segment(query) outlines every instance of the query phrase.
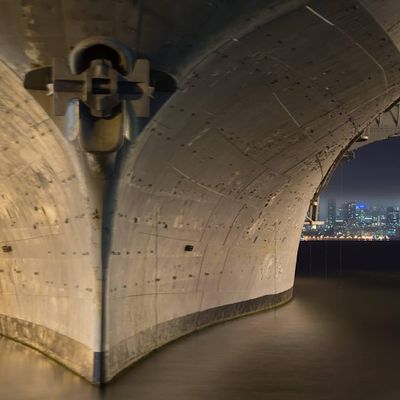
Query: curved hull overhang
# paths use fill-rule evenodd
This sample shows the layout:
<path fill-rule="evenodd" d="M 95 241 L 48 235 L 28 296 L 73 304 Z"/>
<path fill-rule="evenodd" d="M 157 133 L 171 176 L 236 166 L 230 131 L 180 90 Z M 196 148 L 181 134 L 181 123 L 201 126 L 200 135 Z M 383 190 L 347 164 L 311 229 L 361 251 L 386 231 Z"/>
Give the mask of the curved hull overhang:
<path fill-rule="evenodd" d="M 0 272 L 0 332 L 24 342 L 54 357 L 94 383 L 108 380 L 131 363 L 170 340 L 217 321 L 279 304 L 291 297 L 298 241 L 309 201 L 336 160 L 368 124 L 400 96 L 400 64 L 398 22 L 400 18 L 400 4 L 395 0 L 375 1 L 253 1 L 214 5 L 209 2 L 158 1 L 144 7 L 140 16 L 134 2 L 118 1 L 112 14 L 108 12 L 111 2 L 101 1 L 95 12 L 86 1 L 71 1 L 66 8 L 44 1 L 23 2 L 6 1 L 5 14 L 10 22 L 18 20 L 23 29 L 13 35 L 1 25 L 2 56 L 0 94 L 2 166 L 0 229 L 3 233 Z M 69 143 L 24 89 L 9 67 L 21 75 L 33 64 L 49 64 L 52 57 L 64 55 L 81 39 L 98 34 L 111 35 L 126 43 L 133 41 L 139 53 L 150 59 L 152 65 L 177 77 L 178 90 L 147 123 L 137 139 L 120 150 L 113 175 L 106 176 L 95 170 L 78 143 Z M 44 16 L 44 8 L 56 19 Z"/>

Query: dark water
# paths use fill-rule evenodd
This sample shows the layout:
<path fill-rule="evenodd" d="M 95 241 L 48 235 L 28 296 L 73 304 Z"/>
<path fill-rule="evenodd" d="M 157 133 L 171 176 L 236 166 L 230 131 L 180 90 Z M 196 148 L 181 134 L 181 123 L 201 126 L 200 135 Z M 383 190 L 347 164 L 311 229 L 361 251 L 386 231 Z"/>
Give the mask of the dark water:
<path fill-rule="evenodd" d="M 350 268 L 342 259 L 342 267 L 325 263 L 325 244 L 314 244 L 311 252 L 316 263 L 311 262 L 312 277 L 308 276 L 310 264 L 308 244 L 302 245 L 294 300 L 281 308 L 221 324 L 179 340 L 154 353 L 103 388 L 94 387 L 40 354 L 5 338 L 0 338 L 0 400 L 63 399 L 107 399 L 164 399 L 169 400 L 227 399 L 299 400 L 306 399 L 383 400 L 400 399 L 400 270 L 394 261 L 386 271 L 373 267 L 389 250 L 382 248 L 369 256 L 366 268 Z M 390 246 L 392 253 L 400 254 L 400 244 Z M 329 244 L 331 253 L 337 250 L 334 244 Z M 358 252 L 356 243 L 352 253 Z"/>

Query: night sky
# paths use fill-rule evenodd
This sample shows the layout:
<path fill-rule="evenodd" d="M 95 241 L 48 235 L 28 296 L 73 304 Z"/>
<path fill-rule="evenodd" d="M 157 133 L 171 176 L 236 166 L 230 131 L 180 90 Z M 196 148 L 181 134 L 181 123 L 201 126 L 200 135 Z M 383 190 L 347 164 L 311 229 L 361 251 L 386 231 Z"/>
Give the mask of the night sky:
<path fill-rule="evenodd" d="M 356 151 L 356 159 L 342 164 L 337 168 L 328 185 L 325 189 L 320 198 L 321 202 L 320 212 L 322 217 L 326 216 L 327 199 L 336 199 L 338 208 L 344 201 L 355 201 L 364 202 L 368 205 L 376 203 L 380 203 L 386 206 L 391 205 L 395 206 L 400 205 L 400 138 L 393 138 L 364 146 L 360 150 Z"/>

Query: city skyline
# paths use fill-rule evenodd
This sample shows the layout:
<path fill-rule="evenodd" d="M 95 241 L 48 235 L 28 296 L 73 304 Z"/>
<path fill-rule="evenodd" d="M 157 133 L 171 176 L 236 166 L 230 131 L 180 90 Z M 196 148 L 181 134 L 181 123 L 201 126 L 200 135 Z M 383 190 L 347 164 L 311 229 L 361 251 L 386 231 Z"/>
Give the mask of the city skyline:
<path fill-rule="evenodd" d="M 319 219 L 324 221 L 328 219 L 329 215 L 329 202 L 333 200 L 336 201 L 336 207 L 337 213 L 339 216 L 340 209 L 344 204 L 349 203 L 355 203 L 356 205 L 360 205 L 368 209 L 371 209 L 375 207 L 383 208 L 385 209 L 391 207 L 398 208 L 400 211 L 400 198 L 397 203 L 392 203 L 388 200 L 387 202 L 383 202 L 375 201 L 371 202 L 365 201 L 361 199 L 352 199 L 344 201 L 339 201 L 334 198 L 330 198 L 325 201 L 320 207 L 318 213 Z"/>
<path fill-rule="evenodd" d="M 326 218 L 328 200 L 334 198 L 339 204 L 348 201 L 362 202 L 371 207 L 373 203 L 377 203 L 387 206 L 400 206 L 400 141 L 397 137 L 368 145 L 356 151 L 354 160 L 342 163 L 338 166 L 325 190 L 321 193 L 320 200 L 320 216 Z"/>
<path fill-rule="evenodd" d="M 370 207 L 364 203 L 351 201 L 337 204 L 336 200 L 330 199 L 328 203 L 326 218 L 318 217 L 318 224 L 307 224 L 303 227 L 302 240 L 340 240 L 338 239 L 350 240 L 354 239 L 361 240 L 400 240 L 400 207 L 391 205 L 386 207 L 381 204 L 377 204 Z"/>

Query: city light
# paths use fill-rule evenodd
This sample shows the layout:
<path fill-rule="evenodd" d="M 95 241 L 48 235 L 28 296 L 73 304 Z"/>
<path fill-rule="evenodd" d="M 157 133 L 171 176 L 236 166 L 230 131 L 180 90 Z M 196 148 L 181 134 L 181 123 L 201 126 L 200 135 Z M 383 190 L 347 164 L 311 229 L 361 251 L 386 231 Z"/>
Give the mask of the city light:
<path fill-rule="evenodd" d="M 400 240 L 400 208 L 397 206 L 384 206 L 380 204 L 376 204 L 369 206 L 363 202 L 345 202 L 338 209 L 336 205 L 336 200 L 328 200 L 327 216 L 322 225 L 304 225 L 301 240 L 343 240 L 376 241 Z"/>

